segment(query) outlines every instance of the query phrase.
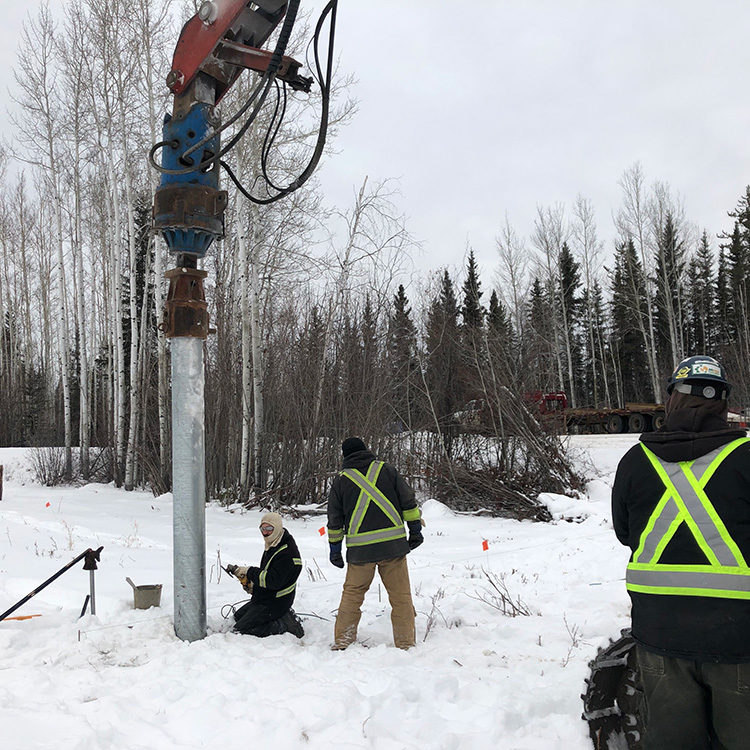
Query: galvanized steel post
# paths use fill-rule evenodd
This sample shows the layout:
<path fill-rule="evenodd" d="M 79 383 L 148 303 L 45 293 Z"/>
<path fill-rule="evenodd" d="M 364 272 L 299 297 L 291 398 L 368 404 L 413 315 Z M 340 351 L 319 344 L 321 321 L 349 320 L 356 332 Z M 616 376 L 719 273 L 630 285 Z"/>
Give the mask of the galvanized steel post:
<path fill-rule="evenodd" d="M 201 72 L 182 97 L 175 97 L 173 116 L 165 119 L 163 133 L 162 166 L 165 170 L 154 200 L 154 227 L 160 231 L 178 266 L 165 272 L 169 283 L 163 326 L 166 336 L 171 339 L 173 534 L 174 627 L 177 637 L 189 641 L 201 640 L 206 634 L 205 509 L 206 495 L 204 417 L 204 376 L 203 345 L 209 332 L 207 307 L 203 287 L 207 272 L 197 268 L 198 260 L 204 257 L 213 240 L 223 235 L 227 193 L 218 189 L 219 165 L 214 162 L 208 167 L 185 172 L 186 165 L 203 163 L 219 151 L 219 136 L 209 137 L 193 157 L 182 157 L 186 149 L 203 141 L 211 129 L 220 123 L 215 106 L 215 84 Z"/>
<path fill-rule="evenodd" d="M 205 515 L 204 388 L 203 339 L 182 337 L 171 340 L 172 382 L 172 474 L 174 503 L 173 512 L 174 618 L 175 633 L 181 640 L 194 641 L 204 638 L 206 634 Z"/>

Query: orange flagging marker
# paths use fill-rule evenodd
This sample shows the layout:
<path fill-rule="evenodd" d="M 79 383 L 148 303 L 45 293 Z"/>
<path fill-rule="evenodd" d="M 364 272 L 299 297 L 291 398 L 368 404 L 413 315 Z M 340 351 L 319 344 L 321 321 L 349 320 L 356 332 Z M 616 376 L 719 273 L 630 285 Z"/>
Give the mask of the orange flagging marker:
<path fill-rule="evenodd" d="M 33 618 L 43 616 L 40 614 L 34 614 L 30 615 L 12 617 L 8 617 L 4 619 L 6 620 L 17 620 L 19 621 L 28 620 Z"/>
<path fill-rule="evenodd" d="M 487 540 L 483 540 L 482 543 L 482 547 L 483 551 L 488 551 L 488 542 Z"/>

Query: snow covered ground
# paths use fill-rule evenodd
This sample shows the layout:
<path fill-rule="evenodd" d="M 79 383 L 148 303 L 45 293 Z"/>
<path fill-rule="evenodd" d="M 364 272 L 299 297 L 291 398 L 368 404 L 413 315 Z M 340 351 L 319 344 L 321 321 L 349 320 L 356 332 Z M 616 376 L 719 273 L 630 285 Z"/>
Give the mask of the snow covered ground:
<path fill-rule="evenodd" d="M 623 582 L 628 553 L 615 539 L 609 517 L 609 493 L 617 462 L 638 436 L 573 436 L 571 444 L 591 476 L 586 498 L 547 497 L 556 522 L 548 524 L 458 516 L 432 499 L 423 504 L 426 542 L 409 557 L 416 610 L 418 648 L 403 653 L 392 646 L 387 598 L 375 583 L 365 600 L 358 643 L 343 652 L 330 652 L 332 625 L 345 573 L 328 564 L 323 517 L 286 521 L 305 558 L 295 608 L 303 617 L 306 635 L 299 641 L 290 634 L 261 639 L 233 634 L 221 606 L 247 598 L 235 579 L 217 573 L 216 561 L 257 564 L 262 551 L 258 512 L 231 513 L 212 503 L 207 509 L 208 637 L 193 644 L 175 638 L 172 619 L 172 499 L 93 484 L 78 488 L 47 488 L 34 484 L 23 449 L 0 449 L 0 463 L 5 465 L 5 490 L 0 509 L 0 613 L 84 550 L 104 546 L 96 577 L 97 615 L 78 618 L 90 581 L 80 562 L 14 614 L 42 614 L 32 620 L 0 622 L 0 733 L 4 747 L 27 750 L 124 750 L 194 748 L 225 750 L 309 748 L 437 749 L 568 750 L 590 748 L 580 700 L 589 661 L 598 648 L 629 625 L 629 602 Z M 163 583 L 162 607 L 135 611 L 127 575 L 137 584 Z M 511 618 L 487 603 L 495 592 L 485 571 L 531 614 Z"/>

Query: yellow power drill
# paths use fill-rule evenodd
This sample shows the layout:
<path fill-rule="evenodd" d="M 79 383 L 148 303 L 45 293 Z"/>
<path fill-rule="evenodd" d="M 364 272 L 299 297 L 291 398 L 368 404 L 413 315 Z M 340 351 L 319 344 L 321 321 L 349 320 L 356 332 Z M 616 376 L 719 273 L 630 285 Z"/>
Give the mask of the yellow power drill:
<path fill-rule="evenodd" d="M 236 578 L 240 583 L 246 592 L 252 594 L 253 586 L 253 582 L 247 578 L 248 567 L 233 565 L 235 564 L 229 564 L 223 568 L 229 575 Z"/>

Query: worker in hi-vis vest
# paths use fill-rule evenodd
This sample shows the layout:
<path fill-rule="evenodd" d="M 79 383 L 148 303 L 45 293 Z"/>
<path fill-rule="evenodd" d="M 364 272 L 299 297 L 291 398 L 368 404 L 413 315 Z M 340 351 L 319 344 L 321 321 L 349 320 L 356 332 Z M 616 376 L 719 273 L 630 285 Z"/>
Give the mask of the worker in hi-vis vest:
<path fill-rule="evenodd" d="M 619 463 L 613 488 L 612 501 L 613 522 L 618 539 L 633 550 L 626 572 L 626 584 L 632 603 L 632 625 L 643 692 L 645 731 L 643 747 L 650 750 L 731 749 L 750 748 L 750 495 L 750 441 L 744 430 L 731 428 L 727 421 L 730 387 L 723 365 L 709 356 L 692 356 L 680 362 L 667 383 L 666 424 L 658 431 L 644 433 Z"/>
<path fill-rule="evenodd" d="M 423 542 L 421 515 L 416 503 L 414 491 L 394 467 L 376 459 L 359 437 L 349 437 L 342 443 L 343 469 L 333 481 L 328 500 L 328 537 L 331 563 L 343 569 L 342 542 L 346 541 L 347 570 L 334 630 L 333 650 L 344 650 L 356 640 L 363 600 L 373 580 L 376 568 L 388 594 L 392 610 L 391 617 L 394 643 L 398 648 L 407 649 L 415 645 L 415 612 L 412 600 L 406 555 Z M 403 523 L 408 524 L 408 539 Z"/>

